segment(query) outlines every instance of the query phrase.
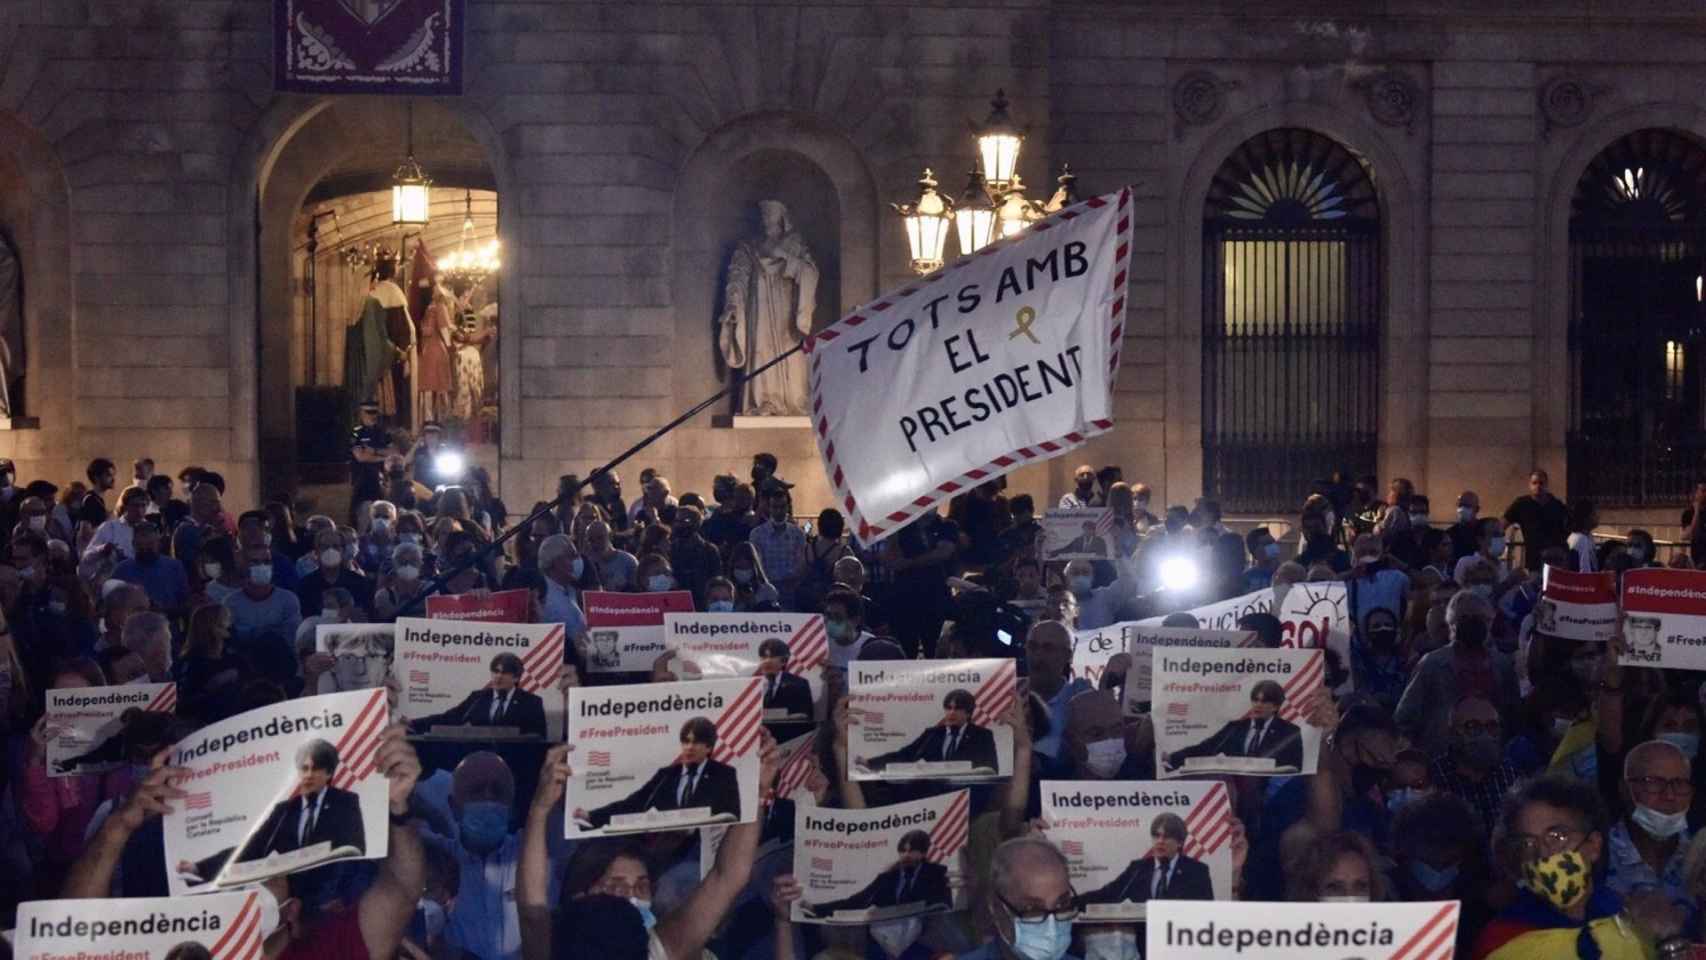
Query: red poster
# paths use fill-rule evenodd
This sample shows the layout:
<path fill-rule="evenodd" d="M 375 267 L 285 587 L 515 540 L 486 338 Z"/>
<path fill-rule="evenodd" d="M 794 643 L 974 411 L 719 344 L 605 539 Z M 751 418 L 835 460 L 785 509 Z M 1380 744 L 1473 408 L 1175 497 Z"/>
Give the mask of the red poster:
<path fill-rule="evenodd" d="M 1577 573 L 1546 565 L 1543 574 L 1542 596 L 1534 611 L 1534 630 L 1542 634 L 1575 640 L 1607 642 L 1615 632 L 1618 612 L 1615 575 L 1611 572 Z"/>
<path fill-rule="evenodd" d="M 492 593 L 473 592 L 457 595 L 433 595 L 426 600 L 426 614 L 429 619 L 447 619 L 482 622 L 530 623 L 528 589 L 516 589 Z"/>
<path fill-rule="evenodd" d="M 664 615 L 668 613 L 694 613 L 694 603 L 691 591 L 673 591 L 650 593 L 627 593 L 588 591 L 582 595 L 588 628 L 589 653 L 587 666 L 591 672 L 629 672 L 650 670 L 655 659 L 665 651 Z"/>

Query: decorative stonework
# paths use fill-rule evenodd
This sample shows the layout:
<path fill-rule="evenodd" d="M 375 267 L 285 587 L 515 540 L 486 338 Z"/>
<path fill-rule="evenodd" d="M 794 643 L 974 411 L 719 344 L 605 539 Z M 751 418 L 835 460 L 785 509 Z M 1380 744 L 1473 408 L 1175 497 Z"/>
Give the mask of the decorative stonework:
<path fill-rule="evenodd" d="M 1231 89 L 1235 84 L 1220 80 L 1214 73 L 1204 70 L 1187 72 L 1175 83 L 1173 91 L 1173 104 L 1180 131 L 1187 127 L 1208 125 L 1218 119 L 1225 109 L 1224 91 Z"/>
<path fill-rule="evenodd" d="M 1543 85 L 1539 94 L 1539 107 L 1548 129 L 1574 127 L 1584 123 L 1592 111 L 1594 92 L 1580 77 L 1565 75 L 1554 78 Z"/>
<path fill-rule="evenodd" d="M 1367 84 L 1364 92 L 1369 111 L 1376 121 L 1386 126 L 1411 128 L 1421 109 L 1421 91 L 1415 82 L 1407 75 L 1398 71 L 1385 71 L 1373 77 Z"/>

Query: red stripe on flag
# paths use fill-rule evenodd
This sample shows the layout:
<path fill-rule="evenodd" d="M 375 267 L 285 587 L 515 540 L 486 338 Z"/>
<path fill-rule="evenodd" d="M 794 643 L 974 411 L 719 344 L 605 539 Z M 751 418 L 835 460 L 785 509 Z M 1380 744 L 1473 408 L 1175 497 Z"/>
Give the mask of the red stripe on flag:
<path fill-rule="evenodd" d="M 951 851 L 955 843 L 963 843 L 963 825 L 969 821 L 969 794 L 960 792 L 943 812 L 941 817 L 931 831 L 931 846 L 927 855 L 933 860 L 938 860 Z"/>
<path fill-rule="evenodd" d="M 161 711 L 169 709 L 169 702 L 175 700 L 175 684 L 170 684 L 160 690 L 145 709 L 149 711 Z"/>
<path fill-rule="evenodd" d="M 1194 835 L 1196 826 L 1201 823 L 1207 823 L 1228 806 L 1228 796 L 1223 784 L 1217 783 L 1203 799 L 1195 804 L 1186 819 L 1187 829 Z"/>
<path fill-rule="evenodd" d="M 252 911 L 258 915 L 257 894 L 250 893 L 232 925 L 228 927 L 216 942 L 211 946 L 210 951 L 215 957 L 220 957 L 222 951 L 237 935 L 244 923 L 245 919 Z"/>
<path fill-rule="evenodd" d="M 716 722 L 718 733 L 717 746 L 713 756 L 720 761 L 726 761 L 745 754 L 756 741 L 762 726 L 762 681 L 756 680 L 750 681 L 733 703 L 726 708 Z"/>
<path fill-rule="evenodd" d="M 1003 716 L 1015 698 L 1016 692 L 1016 662 L 1006 660 L 995 674 L 982 684 L 976 694 L 977 703 L 972 722 L 984 726 L 990 726 Z"/>
<path fill-rule="evenodd" d="M 1324 666 L 1323 651 L 1316 650 L 1301 672 L 1288 681 L 1284 688 L 1285 700 L 1279 715 L 1288 721 L 1296 719 L 1302 715 L 1309 705 L 1309 695 L 1319 688 L 1324 675 Z"/>
<path fill-rule="evenodd" d="M 826 627 L 821 615 L 814 615 L 796 634 L 790 647 L 789 672 L 799 673 L 812 669 L 826 662 L 828 652 Z"/>
<path fill-rule="evenodd" d="M 347 748 L 351 742 L 355 740 L 376 709 L 385 702 L 385 692 L 377 689 L 360 712 L 355 721 L 336 745 L 340 757 L 344 756 Z"/>
<path fill-rule="evenodd" d="M 340 761 L 333 785 L 343 789 L 347 789 L 365 778 L 372 769 L 372 763 L 385 726 L 386 716 L 383 711 L 373 714 L 364 709 L 357 726 L 341 740 L 337 749 Z M 385 691 L 380 690 L 376 692 L 379 703 L 384 703 Z M 359 738 L 351 737 L 359 731 Z"/>
<path fill-rule="evenodd" d="M 542 658 L 552 645 L 561 641 L 566 628 L 560 624 L 554 627 L 543 639 L 541 644 L 522 658 L 524 666 L 529 666 L 542 661 Z"/>
<path fill-rule="evenodd" d="M 1458 908 L 1458 904 L 1454 902 L 1444 906 L 1425 924 L 1395 952 L 1390 955 L 1389 960 L 1404 960 L 1407 956 L 1413 958 L 1420 958 L 1427 955 L 1421 952 L 1411 953 L 1412 949 L 1424 941 L 1430 933 Z"/>
<path fill-rule="evenodd" d="M 939 862 L 960 849 L 967 838 L 969 823 L 969 794 L 961 792 L 949 806 L 931 832 L 931 844 L 926 857 L 933 862 Z"/>

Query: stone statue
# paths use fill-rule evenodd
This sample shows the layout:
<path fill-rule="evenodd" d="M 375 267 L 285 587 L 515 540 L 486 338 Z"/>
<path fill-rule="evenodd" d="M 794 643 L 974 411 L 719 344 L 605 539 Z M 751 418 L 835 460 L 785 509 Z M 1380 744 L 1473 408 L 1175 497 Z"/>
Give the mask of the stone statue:
<path fill-rule="evenodd" d="M 730 259 L 717 338 L 718 350 L 730 370 L 750 373 L 796 346 L 811 331 L 819 270 L 801 235 L 793 227 L 785 204 L 770 199 L 758 203 L 764 236 L 741 242 Z M 808 414 L 807 364 L 803 354 L 797 353 L 758 376 L 740 383 L 741 413 L 751 416 L 790 416 Z"/>

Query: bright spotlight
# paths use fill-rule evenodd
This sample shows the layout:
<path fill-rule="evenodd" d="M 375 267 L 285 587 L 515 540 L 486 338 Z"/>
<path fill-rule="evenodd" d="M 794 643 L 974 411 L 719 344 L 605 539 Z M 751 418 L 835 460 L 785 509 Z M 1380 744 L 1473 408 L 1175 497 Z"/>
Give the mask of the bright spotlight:
<path fill-rule="evenodd" d="M 1196 586 L 1200 578 L 1200 571 L 1196 561 L 1188 557 L 1175 555 L 1162 560 L 1159 569 L 1160 577 L 1163 589 L 1172 590 L 1186 590 Z"/>
<path fill-rule="evenodd" d="M 447 482 L 453 482 L 461 479 L 466 467 L 464 455 L 456 451 L 447 450 L 437 453 L 434 459 L 434 468 L 440 479 Z"/>

